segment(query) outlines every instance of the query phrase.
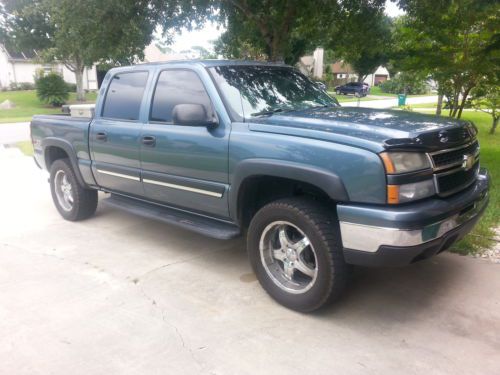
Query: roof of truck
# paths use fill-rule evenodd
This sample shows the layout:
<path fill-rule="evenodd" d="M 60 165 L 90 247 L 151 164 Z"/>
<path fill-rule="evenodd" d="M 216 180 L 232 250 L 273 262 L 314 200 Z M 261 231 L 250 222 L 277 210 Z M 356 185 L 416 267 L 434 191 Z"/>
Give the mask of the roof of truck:
<path fill-rule="evenodd" d="M 221 66 L 230 66 L 239 65 L 243 66 L 246 65 L 256 65 L 279 66 L 286 66 L 286 64 L 282 63 L 265 62 L 261 61 L 241 60 L 228 60 L 206 59 L 193 59 L 191 60 L 174 60 L 166 62 L 153 62 L 149 63 L 139 64 L 141 66 L 156 66 L 176 64 L 198 64 L 202 65 L 206 67 Z"/>

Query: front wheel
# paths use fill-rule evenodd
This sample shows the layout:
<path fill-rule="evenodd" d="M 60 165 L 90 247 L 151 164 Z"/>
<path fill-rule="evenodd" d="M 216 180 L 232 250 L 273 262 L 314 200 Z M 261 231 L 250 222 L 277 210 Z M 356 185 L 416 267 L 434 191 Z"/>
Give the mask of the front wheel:
<path fill-rule="evenodd" d="M 58 159 L 51 165 L 50 172 L 50 184 L 53 201 L 57 209 L 63 218 L 70 221 L 77 221 L 85 219 L 93 215 L 97 207 L 98 198 L 96 190 L 87 189 L 80 185 L 68 159 Z"/>
<path fill-rule="evenodd" d="M 339 226 L 334 213 L 313 200 L 298 198 L 289 198 L 270 203 L 258 211 L 250 224 L 247 241 L 249 257 L 256 276 L 263 287 L 273 298 L 283 305 L 291 309 L 303 312 L 314 311 L 338 298 L 347 284 L 350 268 L 344 261 L 341 243 Z"/>

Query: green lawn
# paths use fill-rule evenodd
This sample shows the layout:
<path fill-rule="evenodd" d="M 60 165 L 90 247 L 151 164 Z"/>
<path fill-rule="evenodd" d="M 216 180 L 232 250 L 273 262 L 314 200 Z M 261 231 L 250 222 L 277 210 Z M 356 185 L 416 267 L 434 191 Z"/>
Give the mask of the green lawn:
<path fill-rule="evenodd" d="M 26 91 L 10 91 L 0 92 L 0 103 L 7 99 L 13 102 L 16 106 L 15 108 L 6 110 L 0 109 L 0 123 L 17 122 L 21 122 L 30 121 L 32 116 L 38 114 L 53 114 L 60 113 L 61 109 L 44 104 L 39 101 L 34 90 L 30 90 Z M 91 92 L 87 94 L 87 103 L 94 103 L 96 99 L 97 93 Z M 76 103 L 76 93 L 70 93 L 69 104 Z"/>
<path fill-rule="evenodd" d="M 479 130 L 478 136 L 481 148 L 481 155 L 480 159 L 481 165 L 489 170 L 491 177 L 490 202 L 486 212 L 473 231 L 461 241 L 453 246 L 452 251 L 463 254 L 480 252 L 483 249 L 491 247 L 493 243 L 491 240 L 494 236 L 493 228 L 500 226 L 500 190 L 498 187 L 500 184 L 500 133 L 493 135 L 488 134 L 491 126 L 491 116 L 482 112 L 476 112 L 468 111 L 463 113 L 462 118 L 466 120 L 470 120 L 474 122 Z M 432 113 L 428 111 L 421 111 L 424 113 Z"/>

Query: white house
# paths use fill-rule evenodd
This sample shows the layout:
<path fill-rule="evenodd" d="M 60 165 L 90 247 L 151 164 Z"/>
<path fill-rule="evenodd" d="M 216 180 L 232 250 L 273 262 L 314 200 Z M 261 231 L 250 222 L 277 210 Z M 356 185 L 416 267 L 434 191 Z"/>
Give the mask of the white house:
<path fill-rule="evenodd" d="M 47 64 L 41 62 L 36 50 L 19 52 L 9 51 L 4 45 L 0 44 L 0 89 L 10 87 L 22 83 L 34 83 L 34 77 L 37 70 L 42 69 L 46 71 L 55 71 L 61 74 L 66 82 L 71 83 L 76 83 L 75 75 L 65 65 L 58 63 Z M 95 66 L 89 69 L 85 67 L 83 85 L 85 90 L 97 90 L 97 77 L 96 68 Z"/>

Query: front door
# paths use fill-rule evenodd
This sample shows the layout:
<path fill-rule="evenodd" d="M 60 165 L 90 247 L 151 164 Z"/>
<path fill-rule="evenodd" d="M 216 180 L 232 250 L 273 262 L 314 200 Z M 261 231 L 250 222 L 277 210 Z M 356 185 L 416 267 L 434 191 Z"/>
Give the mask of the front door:
<path fill-rule="evenodd" d="M 153 95 L 149 121 L 143 126 L 141 139 L 142 173 L 144 192 L 147 198 L 167 205 L 210 214 L 224 218 L 228 217 L 227 193 L 228 183 L 228 158 L 229 124 L 220 123 L 217 127 L 210 129 L 203 125 L 197 126 L 175 125 L 172 121 L 172 109 L 179 104 L 202 104 L 208 113 L 213 113 L 213 107 L 204 85 L 196 72 L 188 69 L 170 69 L 160 72 Z"/>
<path fill-rule="evenodd" d="M 98 185 L 111 191 L 139 196 L 144 195 L 140 175 L 140 137 L 143 125 L 140 120 L 141 107 L 147 81 L 148 73 L 143 71 L 132 72 L 119 73 L 112 77 L 108 87 L 102 111 L 102 115 L 98 115 L 91 125 L 89 139 L 90 148 L 92 155 L 92 169 Z"/>

